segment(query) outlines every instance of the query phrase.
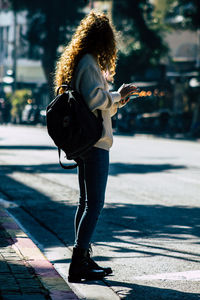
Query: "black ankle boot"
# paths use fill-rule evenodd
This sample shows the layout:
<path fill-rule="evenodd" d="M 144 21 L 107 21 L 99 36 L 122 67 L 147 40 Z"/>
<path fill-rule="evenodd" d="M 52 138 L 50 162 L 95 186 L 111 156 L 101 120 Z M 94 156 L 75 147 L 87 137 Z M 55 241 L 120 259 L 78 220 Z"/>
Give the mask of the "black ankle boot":
<path fill-rule="evenodd" d="M 88 251 L 87 249 L 75 248 L 73 250 L 72 260 L 70 265 L 69 272 L 68 281 L 71 282 L 81 282 L 82 279 L 89 280 L 96 280 L 101 279 L 108 274 L 103 270 L 97 269 L 91 266 L 89 263 L 87 255 Z"/>
<path fill-rule="evenodd" d="M 92 248 L 90 244 L 88 251 L 87 249 L 87 254 L 89 265 L 93 268 L 99 270 L 103 270 L 106 274 L 107 275 L 111 274 L 112 273 L 112 269 L 109 267 L 101 267 L 91 258 Z"/>

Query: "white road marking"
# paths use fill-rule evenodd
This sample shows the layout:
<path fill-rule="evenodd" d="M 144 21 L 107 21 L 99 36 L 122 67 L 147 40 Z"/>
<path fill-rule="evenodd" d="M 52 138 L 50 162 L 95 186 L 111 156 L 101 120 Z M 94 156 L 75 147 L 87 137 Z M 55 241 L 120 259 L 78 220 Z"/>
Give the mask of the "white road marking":
<path fill-rule="evenodd" d="M 147 275 L 141 276 L 133 277 L 133 280 L 143 280 L 147 281 L 154 280 L 171 280 L 194 281 L 200 281 L 200 270 L 197 270 L 193 271 L 178 272 L 170 273 L 164 273 L 151 275 Z"/>

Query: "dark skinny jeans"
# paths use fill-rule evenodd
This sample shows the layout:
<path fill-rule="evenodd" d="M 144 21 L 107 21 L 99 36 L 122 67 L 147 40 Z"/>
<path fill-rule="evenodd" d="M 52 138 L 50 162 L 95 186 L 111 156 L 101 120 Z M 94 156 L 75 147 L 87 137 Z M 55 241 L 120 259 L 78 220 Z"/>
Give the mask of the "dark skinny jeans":
<path fill-rule="evenodd" d="M 81 157 L 79 161 L 78 174 L 80 193 L 79 203 L 77 209 L 75 217 L 75 247 L 79 247 L 81 248 L 88 249 L 100 214 L 104 204 L 105 194 L 106 187 L 107 183 L 109 164 L 109 151 L 95 147 L 93 147 L 86 155 Z"/>

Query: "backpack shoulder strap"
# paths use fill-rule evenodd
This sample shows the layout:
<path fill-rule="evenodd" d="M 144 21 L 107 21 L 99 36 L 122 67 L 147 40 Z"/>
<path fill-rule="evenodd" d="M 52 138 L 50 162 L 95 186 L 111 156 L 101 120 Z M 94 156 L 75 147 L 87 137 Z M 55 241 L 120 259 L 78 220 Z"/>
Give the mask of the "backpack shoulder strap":
<path fill-rule="evenodd" d="M 77 163 L 72 165 L 66 165 L 62 164 L 61 159 L 61 150 L 62 149 L 58 148 L 59 161 L 60 165 L 63 169 L 73 169 L 77 167 L 79 165 Z"/>
<path fill-rule="evenodd" d="M 65 90 L 69 90 L 70 89 L 70 85 L 66 83 L 65 83 L 61 85 L 60 85 L 57 90 L 56 93 L 57 96 L 59 93 L 60 88 L 64 88 Z"/>

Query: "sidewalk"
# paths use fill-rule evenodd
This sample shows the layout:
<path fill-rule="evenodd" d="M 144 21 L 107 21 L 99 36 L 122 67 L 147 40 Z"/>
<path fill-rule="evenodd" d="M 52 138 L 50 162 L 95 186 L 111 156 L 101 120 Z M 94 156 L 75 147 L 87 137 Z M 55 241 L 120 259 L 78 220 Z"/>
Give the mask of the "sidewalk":
<path fill-rule="evenodd" d="M 0 300 L 51 300 L 73 300 L 78 299 L 64 280 L 58 273 L 53 266 L 41 252 L 37 246 L 33 242 L 23 231 L 16 222 L 9 214 L 6 209 L 0 206 Z"/>

